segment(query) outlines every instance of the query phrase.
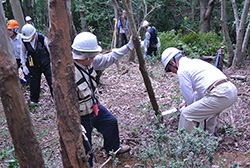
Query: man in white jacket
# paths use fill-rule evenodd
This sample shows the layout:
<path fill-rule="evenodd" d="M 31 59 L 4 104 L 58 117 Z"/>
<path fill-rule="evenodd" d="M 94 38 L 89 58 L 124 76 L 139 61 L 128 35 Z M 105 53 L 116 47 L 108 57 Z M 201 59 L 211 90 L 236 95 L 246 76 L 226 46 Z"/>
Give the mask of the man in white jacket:
<path fill-rule="evenodd" d="M 83 125 L 87 132 L 86 134 L 92 146 L 91 134 L 94 127 L 103 135 L 104 141 L 104 148 L 108 154 L 111 150 L 115 151 L 119 149 L 119 153 L 124 153 L 129 151 L 130 147 L 126 145 L 120 146 L 119 133 L 117 120 L 105 107 L 101 105 L 99 92 L 98 92 L 96 80 L 96 74 L 95 70 L 103 70 L 108 67 L 127 53 L 134 48 L 132 40 L 127 44 L 122 47 L 117 49 L 113 49 L 113 51 L 107 54 L 102 55 L 100 53 L 102 49 L 97 43 L 97 39 L 95 35 L 89 32 L 82 32 L 75 37 L 72 46 L 72 56 L 74 60 L 75 68 L 75 81 L 76 79 L 78 97 L 80 108 L 81 124 Z M 92 168 L 94 166 L 92 161 L 93 157 L 89 146 L 85 140 L 83 143 L 86 150 L 86 154 L 90 155 L 89 163 Z"/>
<path fill-rule="evenodd" d="M 18 68 L 21 66 L 22 72 L 23 70 L 24 78 L 25 79 L 20 79 L 21 84 L 29 84 L 30 80 L 29 70 L 28 67 L 29 67 L 28 64 L 23 64 L 22 66 L 21 62 L 25 62 L 27 58 L 28 57 L 21 57 L 21 49 L 22 41 L 21 36 L 18 32 L 19 28 L 19 25 L 17 21 L 13 19 L 12 19 L 7 22 L 8 33 L 10 38 L 10 41 L 12 46 L 13 52 L 15 56 Z M 22 59 L 24 60 L 21 60 Z"/>
<path fill-rule="evenodd" d="M 183 106 L 187 106 L 181 110 L 181 114 L 179 122 L 179 130 L 183 128 L 190 133 L 196 126 L 200 126 L 207 130 L 211 134 L 213 135 L 216 124 L 216 120 L 221 111 L 231 106 L 237 99 L 237 90 L 235 86 L 230 81 L 219 69 L 212 65 L 206 62 L 199 59 L 190 59 L 186 57 L 183 57 L 182 52 L 176 48 L 172 47 L 168 47 L 162 54 L 162 61 L 164 65 L 166 72 L 172 72 L 177 74 L 179 79 L 180 91 L 182 95 L 185 102 L 179 105 L 180 110 Z"/>

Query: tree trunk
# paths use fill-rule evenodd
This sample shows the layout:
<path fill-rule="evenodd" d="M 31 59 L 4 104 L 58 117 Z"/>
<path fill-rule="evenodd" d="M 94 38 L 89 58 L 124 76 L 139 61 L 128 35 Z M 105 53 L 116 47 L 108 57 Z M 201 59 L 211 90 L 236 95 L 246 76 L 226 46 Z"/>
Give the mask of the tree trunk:
<path fill-rule="evenodd" d="M 226 0 L 221 0 L 221 16 L 222 30 L 225 38 L 227 49 L 228 58 L 227 65 L 228 66 L 230 67 L 232 64 L 234 55 L 234 51 L 231 40 L 229 34 L 228 29 L 226 23 Z"/>
<path fill-rule="evenodd" d="M 122 0 L 124 8 L 125 8 L 129 23 L 131 34 L 132 32 L 133 37 L 134 47 L 135 47 L 139 62 L 139 68 L 142 74 L 144 81 L 151 103 L 156 115 L 160 114 L 159 109 L 154 93 L 151 83 L 151 81 L 148 75 L 147 70 L 145 66 L 145 60 L 144 60 L 140 45 L 140 43 L 137 31 L 136 30 L 135 21 L 134 21 L 132 9 L 131 4 L 131 0 Z"/>
<path fill-rule="evenodd" d="M 201 30 L 201 32 L 205 33 L 210 31 L 210 22 L 211 18 L 214 5 L 215 0 L 209 0 L 207 7 L 208 6 L 206 9 L 206 4 L 207 0 L 200 0 L 200 18 L 201 26 L 200 24 Z"/>
<path fill-rule="evenodd" d="M 54 96 L 57 113 L 57 120 L 60 138 L 61 151 L 63 164 L 65 168 L 79 168 L 88 167 L 88 158 L 86 157 L 84 148 L 82 142 L 82 138 L 80 126 L 80 122 L 79 107 L 77 97 L 75 80 L 74 75 L 74 67 L 73 60 L 71 56 L 71 40 L 70 36 L 71 28 L 71 17 L 67 11 L 61 9 L 68 9 L 67 4 L 70 3 L 70 0 L 49 0 L 50 29 L 49 40 L 50 40 L 49 44 L 51 56 Z"/>
<path fill-rule="evenodd" d="M 195 20 L 195 0 L 191 0 L 191 17 L 193 23 Z"/>
<path fill-rule="evenodd" d="M 81 19 L 86 17 L 85 16 L 84 10 L 82 7 L 80 11 L 79 9 L 80 20 L 81 22 L 81 26 L 82 30 L 86 30 L 85 31 L 87 30 L 87 26 L 85 20 Z M 80 0 L 79 3 L 81 5 L 85 4 L 84 3 L 84 0 Z"/>
<path fill-rule="evenodd" d="M 114 48 L 118 48 L 119 46 L 119 40 L 118 42 L 119 38 L 118 39 L 119 32 L 118 34 L 119 29 L 117 25 L 118 25 L 119 15 L 119 7 L 116 5 L 118 5 L 116 1 L 117 0 L 111 0 L 112 3 L 114 7 L 114 11 L 115 19 L 114 17 L 115 21 L 114 32 L 112 40 L 114 42 L 111 44 L 111 48 L 116 47 Z"/>
<path fill-rule="evenodd" d="M 24 15 L 27 16 L 32 16 L 32 12 L 31 8 L 32 10 L 31 0 L 23 0 L 22 6 L 23 6 Z"/>
<path fill-rule="evenodd" d="M 36 138 L 36 136 L 33 131 L 34 129 L 32 123 L 27 106 L 25 103 L 24 97 L 21 88 L 18 75 L 16 61 L 13 53 L 6 26 L 2 3 L 0 5 L 0 37 L 0 57 L 1 61 L 0 68 L 0 93 L 8 126 L 13 142 L 16 154 L 20 167 L 37 167 L 41 168 L 45 167 L 44 162 L 42 155 L 42 151 Z"/>
<path fill-rule="evenodd" d="M 235 0 L 231 0 L 232 5 L 235 19 L 236 27 L 236 33 L 237 33 L 239 28 L 240 22 L 238 13 L 237 8 L 237 6 Z"/>
<path fill-rule="evenodd" d="M 11 5 L 13 14 L 15 19 L 19 24 L 19 27 L 21 31 L 22 26 L 25 24 L 23 12 L 21 7 L 20 2 L 19 0 L 10 0 Z"/>
<path fill-rule="evenodd" d="M 245 2 L 242 14 L 241 15 L 240 23 L 238 28 L 236 42 L 236 47 L 235 54 L 233 62 L 233 65 L 237 67 L 241 67 L 241 66 L 244 62 L 245 54 L 244 56 L 244 51 L 242 51 L 242 46 L 244 38 L 245 28 L 246 21 L 250 6 L 250 2 L 249 0 L 245 0 Z"/>
<path fill-rule="evenodd" d="M 242 46 L 242 52 L 245 56 L 244 60 L 245 58 L 246 60 L 247 52 L 246 54 L 246 49 L 248 44 L 250 33 L 250 23 L 249 23 L 246 29 L 246 31 L 244 39 Z"/>
<path fill-rule="evenodd" d="M 74 37 L 78 34 L 77 33 L 72 17 L 71 6 L 71 1 L 67 1 L 66 4 L 67 2 L 67 12 L 69 15 L 71 23 L 70 36 L 71 41 L 73 41 Z"/>

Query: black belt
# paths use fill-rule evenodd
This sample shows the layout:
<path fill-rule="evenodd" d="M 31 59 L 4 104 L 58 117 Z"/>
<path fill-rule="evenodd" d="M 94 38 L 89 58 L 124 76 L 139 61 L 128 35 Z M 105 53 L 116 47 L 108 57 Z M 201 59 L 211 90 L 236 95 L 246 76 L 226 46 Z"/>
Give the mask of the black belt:
<path fill-rule="evenodd" d="M 223 83 L 230 81 L 227 77 L 226 79 L 219 80 L 215 82 L 211 85 L 209 86 L 207 90 L 210 91 L 212 90 L 217 86 Z"/>

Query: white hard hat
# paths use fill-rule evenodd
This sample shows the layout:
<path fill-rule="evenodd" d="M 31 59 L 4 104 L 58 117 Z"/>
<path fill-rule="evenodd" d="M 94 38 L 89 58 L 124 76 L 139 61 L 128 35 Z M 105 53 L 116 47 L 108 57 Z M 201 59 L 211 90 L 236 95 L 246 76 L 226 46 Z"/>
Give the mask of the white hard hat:
<path fill-rule="evenodd" d="M 149 22 L 146 20 L 145 19 L 142 23 L 142 27 L 145 27 L 149 25 Z"/>
<path fill-rule="evenodd" d="M 27 23 L 28 21 L 32 20 L 30 16 L 26 16 L 25 19 Z"/>
<path fill-rule="evenodd" d="M 97 39 L 95 35 L 89 32 L 82 32 L 80 33 L 75 37 L 72 46 L 71 44 L 72 49 L 77 51 L 80 52 L 101 52 L 102 50 L 102 49 L 97 43 Z"/>
<path fill-rule="evenodd" d="M 170 47 L 166 49 L 165 49 L 163 53 L 162 54 L 161 58 L 163 65 L 164 63 L 164 69 L 167 71 L 165 72 L 170 72 L 170 71 L 167 67 L 168 64 L 173 57 L 180 53 L 182 53 L 182 51 L 174 47 Z"/>
<path fill-rule="evenodd" d="M 30 42 L 33 36 L 36 32 L 36 29 L 30 24 L 25 24 L 22 28 L 22 32 L 21 36 L 24 42 Z"/>

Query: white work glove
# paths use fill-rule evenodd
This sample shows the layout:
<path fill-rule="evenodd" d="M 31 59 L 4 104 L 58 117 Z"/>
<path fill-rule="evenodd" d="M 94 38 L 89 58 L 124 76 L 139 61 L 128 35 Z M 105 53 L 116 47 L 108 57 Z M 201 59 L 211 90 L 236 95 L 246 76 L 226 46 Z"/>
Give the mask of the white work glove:
<path fill-rule="evenodd" d="M 30 74 L 29 73 L 29 71 L 27 67 L 28 66 L 23 65 L 25 66 L 22 66 L 23 73 L 26 75 Z"/>
<path fill-rule="evenodd" d="M 131 50 L 135 49 L 134 48 L 133 39 L 131 35 L 129 42 L 127 43 L 127 47 Z"/>
<path fill-rule="evenodd" d="M 144 42 L 145 41 L 140 41 L 140 45 L 142 49 L 143 48 L 145 47 Z"/>

